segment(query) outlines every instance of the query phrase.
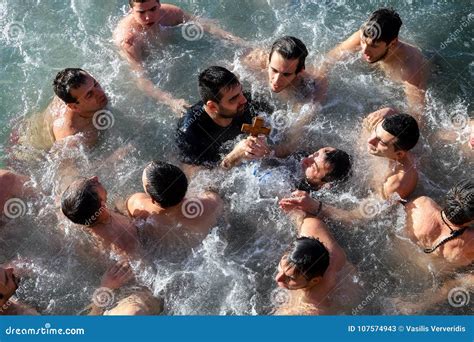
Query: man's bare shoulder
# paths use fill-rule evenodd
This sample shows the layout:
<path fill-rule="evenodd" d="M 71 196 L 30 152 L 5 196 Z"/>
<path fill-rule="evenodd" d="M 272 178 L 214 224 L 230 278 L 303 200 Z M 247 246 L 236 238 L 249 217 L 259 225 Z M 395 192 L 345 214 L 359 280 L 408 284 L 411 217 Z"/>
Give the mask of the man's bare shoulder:
<path fill-rule="evenodd" d="M 140 32 L 140 25 L 136 22 L 131 14 L 126 15 L 118 24 L 114 31 L 113 36 L 114 43 L 118 46 L 125 42 L 129 44 L 133 44 L 133 41 Z"/>
<path fill-rule="evenodd" d="M 210 213 L 218 214 L 222 212 L 224 204 L 222 199 L 221 198 L 217 193 L 209 191 L 207 191 L 200 196 L 200 200 L 201 200 L 204 206 L 206 212 Z"/>
<path fill-rule="evenodd" d="M 401 42 L 402 46 L 403 55 L 402 78 L 405 81 L 418 87 L 424 88 L 426 82 L 428 66 L 426 59 L 419 48 L 413 45 L 407 43 Z"/>
<path fill-rule="evenodd" d="M 177 6 L 169 4 L 162 4 L 160 10 L 161 14 L 160 19 L 160 25 L 165 26 L 175 26 L 181 24 L 185 21 L 186 15 L 186 14 L 182 9 Z"/>
<path fill-rule="evenodd" d="M 433 210 L 437 208 L 437 204 L 434 200 L 427 196 L 421 196 L 414 199 L 415 200 L 409 202 L 405 207 L 408 211 L 419 210 L 425 211 L 429 210 Z"/>
<path fill-rule="evenodd" d="M 149 216 L 150 214 L 147 210 L 147 204 L 149 204 L 150 200 L 148 196 L 144 193 L 136 193 L 134 194 L 128 198 L 126 205 L 129 213 L 132 217 L 138 217 Z"/>

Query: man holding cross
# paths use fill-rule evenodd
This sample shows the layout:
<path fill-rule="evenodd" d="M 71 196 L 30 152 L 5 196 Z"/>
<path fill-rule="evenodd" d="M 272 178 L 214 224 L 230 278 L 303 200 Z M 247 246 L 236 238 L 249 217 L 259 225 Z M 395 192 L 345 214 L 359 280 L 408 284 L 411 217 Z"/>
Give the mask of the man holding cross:
<path fill-rule="evenodd" d="M 241 135 L 242 124 L 251 124 L 257 110 L 257 103 L 251 103 L 243 93 L 241 84 L 236 76 L 227 69 L 217 66 L 211 66 L 199 75 L 199 89 L 201 101 L 189 109 L 183 118 L 179 121 L 176 140 L 180 153 L 181 161 L 186 165 L 212 167 L 219 165 L 227 169 L 237 165 L 244 160 L 259 159 L 270 153 L 264 135 L 259 137 L 259 133 L 265 133 L 261 123 L 257 121 L 253 128 L 249 132 L 251 136 L 239 142 L 233 146 L 229 142 Z"/>

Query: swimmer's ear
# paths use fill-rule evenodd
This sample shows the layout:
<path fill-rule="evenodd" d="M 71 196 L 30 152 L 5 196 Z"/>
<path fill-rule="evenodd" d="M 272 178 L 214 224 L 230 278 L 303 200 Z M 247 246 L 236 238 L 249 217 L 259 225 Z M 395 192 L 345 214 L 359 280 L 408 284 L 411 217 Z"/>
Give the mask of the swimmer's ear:
<path fill-rule="evenodd" d="M 311 278 L 310 282 L 312 285 L 316 285 L 320 283 L 322 279 L 322 277 L 316 277 L 312 279 Z"/>
<path fill-rule="evenodd" d="M 394 38 L 388 45 L 388 48 L 392 48 L 396 46 L 398 43 L 398 37 Z"/>
<path fill-rule="evenodd" d="M 398 159 L 401 159 L 405 157 L 406 153 L 406 151 L 399 150 L 395 152 Z"/>
<path fill-rule="evenodd" d="M 218 112 L 218 104 L 215 102 L 210 100 L 206 102 L 206 105 L 209 110 L 214 113 Z"/>
<path fill-rule="evenodd" d="M 78 105 L 75 103 L 67 103 L 67 105 L 66 105 L 70 110 L 74 111 L 78 111 Z"/>

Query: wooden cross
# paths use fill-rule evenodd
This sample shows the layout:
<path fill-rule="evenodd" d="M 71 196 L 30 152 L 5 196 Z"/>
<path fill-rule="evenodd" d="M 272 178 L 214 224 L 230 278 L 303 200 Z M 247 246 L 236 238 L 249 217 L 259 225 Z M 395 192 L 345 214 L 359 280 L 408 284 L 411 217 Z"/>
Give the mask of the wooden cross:
<path fill-rule="evenodd" d="M 260 134 L 262 134 L 267 136 L 271 133 L 271 128 L 264 127 L 264 122 L 263 118 L 259 117 L 255 117 L 254 116 L 252 125 L 248 124 L 243 124 L 241 130 L 242 132 L 247 133 L 251 135 L 256 137 Z"/>

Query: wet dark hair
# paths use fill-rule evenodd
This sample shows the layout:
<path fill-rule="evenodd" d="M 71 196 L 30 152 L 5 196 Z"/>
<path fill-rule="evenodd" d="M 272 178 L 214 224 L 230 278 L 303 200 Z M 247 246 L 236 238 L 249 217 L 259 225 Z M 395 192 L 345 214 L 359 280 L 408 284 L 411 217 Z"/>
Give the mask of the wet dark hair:
<path fill-rule="evenodd" d="M 221 91 L 224 90 L 231 89 L 241 84 L 236 76 L 236 75 L 231 72 L 225 68 L 218 66 L 211 66 L 202 72 L 199 76 L 199 84 L 198 86 L 201 99 L 204 103 L 211 101 L 219 103 L 222 98 L 222 94 Z"/>
<path fill-rule="evenodd" d="M 149 0 L 129 0 L 129 3 L 130 7 L 134 8 L 133 7 L 134 3 L 144 3 L 148 1 L 151 1 Z M 154 0 L 158 3 L 161 1 L 159 0 Z"/>
<path fill-rule="evenodd" d="M 417 143 L 419 139 L 420 134 L 418 124 L 416 120 L 411 116 L 407 114 L 400 113 L 398 114 L 390 115 L 385 118 L 382 124 L 382 128 L 389 133 L 396 137 L 396 141 L 394 142 L 395 150 L 399 150 L 408 151 L 414 147 Z"/>
<path fill-rule="evenodd" d="M 79 88 L 82 85 L 86 83 L 86 78 L 87 72 L 81 69 L 77 68 L 66 68 L 58 73 L 55 78 L 53 82 L 53 89 L 56 95 L 62 100 L 66 103 L 77 103 L 77 99 L 70 94 L 70 90 Z"/>
<path fill-rule="evenodd" d="M 316 277 L 322 277 L 329 266 L 330 259 L 328 250 L 325 247 L 319 240 L 312 237 L 299 237 L 292 244 L 287 254 L 288 264 L 295 267 L 296 271 L 304 276 L 308 281 Z"/>
<path fill-rule="evenodd" d="M 144 171 L 145 177 L 147 181 L 146 191 L 154 201 L 158 203 L 161 207 L 166 208 L 174 206 L 180 203 L 184 199 L 188 186 L 187 178 L 180 168 L 171 164 L 159 161 L 153 161 L 147 165 Z"/>
<path fill-rule="evenodd" d="M 93 226 L 96 222 L 103 208 L 100 201 L 99 196 L 93 184 L 87 180 L 81 180 L 73 183 L 63 192 L 61 200 L 61 211 L 66 217 L 74 223 L 87 226 Z"/>
<path fill-rule="evenodd" d="M 400 28 L 402 25 L 402 21 L 400 17 L 397 12 L 393 9 L 389 8 L 380 8 L 372 13 L 369 17 L 367 21 L 362 25 L 361 29 L 364 37 L 371 39 L 375 42 L 382 41 L 388 44 L 394 39 L 398 37 Z"/>
<path fill-rule="evenodd" d="M 269 57 L 270 62 L 274 52 L 277 52 L 285 58 L 289 60 L 298 59 L 298 64 L 295 73 L 297 74 L 305 68 L 305 60 L 308 55 L 308 51 L 304 43 L 300 39 L 290 36 L 285 36 L 280 38 L 273 43 Z"/>
<path fill-rule="evenodd" d="M 349 176 L 351 172 L 352 165 L 351 161 L 351 157 L 344 151 L 338 149 L 334 149 L 336 150 L 326 153 L 326 162 L 331 165 L 332 171 L 322 178 L 322 182 L 331 182 L 338 181 L 342 182 L 346 180 Z"/>
<path fill-rule="evenodd" d="M 453 187 L 446 195 L 443 211 L 448 220 L 457 225 L 462 225 L 474 219 L 474 181 L 470 180 L 462 180 Z"/>

